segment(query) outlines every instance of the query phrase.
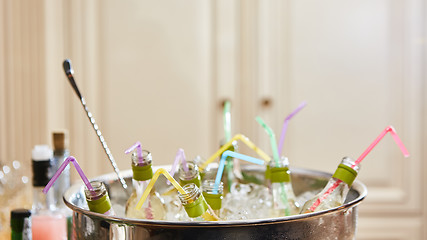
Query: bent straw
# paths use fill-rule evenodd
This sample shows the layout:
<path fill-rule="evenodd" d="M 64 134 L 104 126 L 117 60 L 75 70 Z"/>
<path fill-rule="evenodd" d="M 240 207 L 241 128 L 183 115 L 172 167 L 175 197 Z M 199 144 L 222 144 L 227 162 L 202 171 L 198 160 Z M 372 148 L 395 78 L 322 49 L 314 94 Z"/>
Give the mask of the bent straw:
<path fill-rule="evenodd" d="M 137 150 L 138 161 L 139 163 L 143 163 L 142 149 L 141 144 L 138 140 L 135 144 L 125 151 L 125 154 L 129 154 L 131 152 L 136 148 Z"/>
<path fill-rule="evenodd" d="M 213 189 L 213 194 L 217 194 L 218 193 L 218 189 L 220 184 L 224 168 L 226 159 L 228 157 L 232 157 L 240 159 L 249 162 L 260 165 L 264 165 L 264 161 L 259 159 L 255 158 L 245 155 L 228 150 L 227 149 L 222 155 L 215 180 L 214 186 Z"/>
<path fill-rule="evenodd" d="M 163 168 L 159 168 L 154 174 L 151 180 L 147 186 L 136 207 L 137 210 L 141 209 L 142 206 L 149 194 L 155 183 L 160 175 L 161 174 L 163 174 L 172 184 L 181 194 L 186 194 L 185 190 L 181 187 L 179 183 Z"/>
<path fill-rule="evenodd" d="M 242 134 L 236 134 L 232 139 L 225 144 L 216 152 L 206 161 L 200 166 L 199 165 L 199 170 L 202 171 L 206 168 L 208 164 L 212 162 L 218 157 L 231 146 L 234 141 L 239 140 L 246 144 L 246 145 L 257 153 L 261 158 L 265 160 L 265 162 L 269 162 L 270 161 L 270 157 L 253 143 L 245 136 Z"/>
<path fill-rule="evenodd" d="M 188 172 L 188 167 L 187 165 L 185 153 L 183 149 L 181 148 L 179 148 L 172 166 L 170 173 L 171 176 L 174 176 L 175 173 L 179 162 L 180 160 L 182 161 L 182 165 L 185 172 Z M 167 185 L 169 185 L 171 184 L 169 180 L 166 181 Z"/>
<path fill-rule="evenodd" d="M 288 125 L 289 121 L 301 110 L 305 107 L 307 103 L 304 100 L 293 112 L 286 117 L 284 121 L 280 138 L 278 148 L 278 152 L 279 156 L 282 156 L 282 151 L 284 143 L 284 141 Z"/>
<path fill-rule="evenodd" d="M 83 171 L 80 167 L 77 161 L 73 156 L 68 156 L 64 161 L 54 175 L 50 180 L 43 190 L 43 193 L 46 194 L 60 175 L 70 162 L 72 162 L 80 176 L 83 181 L 88 189 L 93 192 L 93 188 L 88 179 L 85 175 Z"/>
<path fill-rule="evenodd" d="M 394 128 L 390 125 L 385 128 L 381 133 L 369 146 L 359 157 L 351 167 L 353 168 L 359 164 L 367 155 L 379 142 L 389 131 L 396 143 L 399 147 L 404 156 L 405 157 L 409 157 L 409 153 L 405 146 L 403 144 L 396 132 Z M 342 181 L 338 179 L 322 196 L 321 196 L 317 199 L 309 209 L 310 211 L 314 212 L 315 210 L 326 197 L 336 189 Z"/>
<path fill-rule="evenodd" d="M 390 125 L 391 126 L 387 126 L 383 131 L 359 157 L 355 162 L 353 166 L 351 167 L 357 166 L 366 156 L 378 143 L 389 131 L 391 134 L 397 145 L 398 145 L 402 152 L 404 156 L 405 157 L 409 157 L 409 153 L 405 146 L 404 146 L 402 142 L 398 136 L 394 128 Z"/>
<path fill-rule="evenodd" d="M 278 167 L 279 161 L 279 155 L 277 147 L 277 143 L 275 137 L 275 135 L 271 128 L 263 121 L 261 117 L 257 116 L 256 119 L 256 120 L 265 130 L 268 134 L 270 138 L 270 141 L 272 149 L 273 154 L 273 158 L 276 164 L 276 167 Z"/>

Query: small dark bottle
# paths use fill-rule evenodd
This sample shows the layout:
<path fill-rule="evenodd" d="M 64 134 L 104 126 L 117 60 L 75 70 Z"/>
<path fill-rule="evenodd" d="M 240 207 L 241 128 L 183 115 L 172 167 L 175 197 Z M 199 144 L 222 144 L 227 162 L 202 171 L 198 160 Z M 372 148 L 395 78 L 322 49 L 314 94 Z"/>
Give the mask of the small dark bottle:
<path fill-rule="evenodd" d="M 11 227 L 11 240 L 32 240 L 31 219 L 31 211 L 27 209 L 15 209 L 11 211 L 10 225 Z"/>

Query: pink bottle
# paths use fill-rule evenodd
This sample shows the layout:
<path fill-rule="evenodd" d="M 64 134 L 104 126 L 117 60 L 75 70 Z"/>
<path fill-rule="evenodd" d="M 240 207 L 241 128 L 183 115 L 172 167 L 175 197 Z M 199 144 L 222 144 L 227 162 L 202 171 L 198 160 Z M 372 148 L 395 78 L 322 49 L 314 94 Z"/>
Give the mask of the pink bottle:
<path fill-rule="evenodd" d="M 52 158 L 53 154 L 51 149 L 46 145 L 36 145 L 32 152 L 33 185 L 33 193 L 32 218 L 32 228 L 33 240 L 67 240 L 67 224 L 65 215 L 56 209 L 54 199 L 54 191 L 50 191 L 46 195 L 42 191 L 46 184 L 47 185 L 52 175 Z"/>

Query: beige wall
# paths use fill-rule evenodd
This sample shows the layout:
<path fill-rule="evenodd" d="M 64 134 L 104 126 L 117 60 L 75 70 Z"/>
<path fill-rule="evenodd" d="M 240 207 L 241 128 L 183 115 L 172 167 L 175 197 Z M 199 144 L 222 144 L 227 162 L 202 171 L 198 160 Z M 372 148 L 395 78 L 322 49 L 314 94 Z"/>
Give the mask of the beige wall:
<path fill-rule="evenodd" d="M 364 161 L 359 178 L 368 186 L 369 195 L 360 208 L 359 239 L 424 239 L 423 223 L 426 218 L 423 179 L 426 131 L 425 36 L 425 0 L 396 1 L 237 1 L 165 1 L 47 1 L 1 1 L 0 10 L 0 159 L 6 162 L 16 159 L 29 163 L 32 145 L 42 143 L 51 144 L 50 131 L 57 128 L 68 128 L 71 134 L 70 148 L 90 177 L 113 171 L 112 170 L 76 96 L 67 82 L 62 69 L 63 58 L 71 58 L 75 71 L 75 79 L 116 159 L 120 169 L 129 169 L 129 157 L 122 152 L 137 140 L 153 153 L 155 164 L 170 164 L 179 147 L 184 148 L 189 158 L 198 154 L 207 157 L 214 152 L 223 136 L 221 104 L 226 98 L 232 101 L 232 132 L 245 134 L 267 152 L 271 152 L 267 135 L 254 119 L 258 115 L 262 116 L 278 135 L 285 117 L 304 99 L 309 105 L 290 123 L 284 151 L 293 166 L 316 169 L 331 172 L 343 156 L 357 157 L 388 124 L 393 124 L 412 155 L 410 159 L 404 159 L 390 136 L 386 137 Z M 263 105 L 266 99 L 272 104 Z"/>

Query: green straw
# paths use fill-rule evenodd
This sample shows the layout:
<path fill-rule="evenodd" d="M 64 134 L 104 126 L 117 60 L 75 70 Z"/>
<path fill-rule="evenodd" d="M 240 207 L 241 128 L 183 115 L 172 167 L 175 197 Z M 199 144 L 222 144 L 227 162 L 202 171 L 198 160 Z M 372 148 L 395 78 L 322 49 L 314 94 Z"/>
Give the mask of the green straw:
<path fill-rule="evenodd" d="M 270 143 L 272 148 L 273 156 L 274 162 L 275 160 L 276 167 L 279 167 L 279 156 L 276 139 L 275 140 L 275 135 L 271 128 L 265 123 L 261 117 L 258 116 L 257 115 L 256 120 L 265 130 L 269 136 L 270 138 Z M 288 198 L 284 189 L 284 185 L 282 181 L 280 185 L 282 191 L 280 192 L 282 192 L 281 196 L 283 200 L 287 205 L 288 206 L 285 210 L 285 215 L 288 216 L 290 215 Z"/>
<path fill-rule="evenodd" d="M 226 143 L 227 142 L 231 139 L 231 110 L 230 112 L 231 105 L 230 101 L 226 101 L 224 105 L 223 119 L 224 123 L 225 139 Z"/>
<path fill-rule="evenodd" d="M 256 120 L 265 130 L 269 136 L 270 138 L 270 142 L 272 149 L 273 154 L 273 158 L 276 164 L 276 167 L 280 166 L 279 165 L 279 156 L 276 139 L 275 140 L 275 135 L 271 128 L 263 121 L 261 117 L 257 116 L 256 119 Z"/>

